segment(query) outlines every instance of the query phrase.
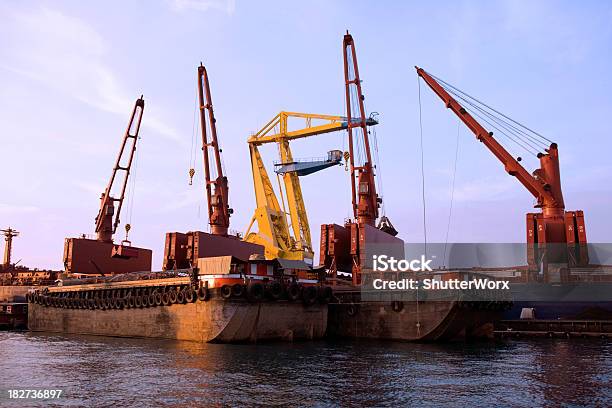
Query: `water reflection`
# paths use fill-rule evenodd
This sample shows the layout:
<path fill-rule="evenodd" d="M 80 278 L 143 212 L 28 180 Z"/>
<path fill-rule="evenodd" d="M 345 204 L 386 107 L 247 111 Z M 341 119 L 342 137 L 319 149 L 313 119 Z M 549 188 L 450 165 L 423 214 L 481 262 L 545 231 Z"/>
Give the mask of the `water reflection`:
<path fill-rule="evenodd" d="M 301 405 L 312 406 L 485 405 L 522 406 L 571 404 L 608 406 L 612 405 L 612 345 L 604 340 L 556 340 L 500 342 L 494 343 L 420 344 L 360 341 L 249 345 L 223 345 L 168 341 L 0 332 L 0 388 L 64 388 L 67 397 L 57 402 L 58 406 L 107 406 L 111 405 L 171 407 L 181 405 L 204 406 Z"/>

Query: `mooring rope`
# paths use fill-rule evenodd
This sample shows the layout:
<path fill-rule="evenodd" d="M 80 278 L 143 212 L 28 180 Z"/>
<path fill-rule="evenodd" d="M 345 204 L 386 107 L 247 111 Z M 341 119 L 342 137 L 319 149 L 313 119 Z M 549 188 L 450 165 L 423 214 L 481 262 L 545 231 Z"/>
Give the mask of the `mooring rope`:
<path fill-rule="evenodd" d="M 455 186 L 457 167 L 459 147 L 459 140 L 461 123 L 459 121 L 457 124 L 457 131 L 456 144 L 454 165 L 453 170 L 453 174 L 451 188 L 451 193 L 449 211 L 445 242 L 444 251 L 444 257 L 443 266 L 447 267 L 446 263 L 447 257 L 447 247 L 449 239 L 449 235 L 451 223 L 452 213 L 453 207 Z"/>
<path fill-rule="evenodd" d="M 422 200 L 423 216 L 423 222 L 424 244 L 424 255 L 427 256 L 427 237 L 426 214 L 426 205 L 425 182 L 424 157 L 423 127 L 422 120 L 421 86 L 419 85 L 421 84 L 420 77 L 417 77 L 418 85 L 418 92 L 419 114 L 420 139 L 421 161 Z"/>

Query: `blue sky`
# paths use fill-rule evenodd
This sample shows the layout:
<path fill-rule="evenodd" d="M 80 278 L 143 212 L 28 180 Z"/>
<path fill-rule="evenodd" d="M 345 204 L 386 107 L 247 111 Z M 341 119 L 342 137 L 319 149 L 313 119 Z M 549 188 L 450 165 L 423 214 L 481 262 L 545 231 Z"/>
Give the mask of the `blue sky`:
<path fill-rule="evenodd" d="M 381 113 L 377 134 L 385 211 L 407 242 L 420 242 L 423 238 L 416 64 L 439 76 L 559 143 L 566 209 L 584 209 L 590 242 L 609 242 L 612 228 L 611 138 L 612 97 L 612 4 L 600 1 L 529 1 L 375 2 L 339 1 L 278 2 L 258 1 L 169 0 L 153 2 L 1 2 L 0 7 L 0 135 L 3 173 L 0 177 L 0 227 L 12 226 L 23 232 L 14 244 L 14 257 L 31 266 L 61 268 L 63 238 L 93 232 L 100 194 L 108 180 L 133 101 L 142 93 L 146 102 L 135 183 L 131 241 L 154 250 L 154 267 L 160 267 L 165 231 L 207 230 L 200 159 L 193 187 L 188 184 L 197 64 L 202 60 L 208 68 L 233 209 L 232 230 L 244 231 L 255 210 L 246 139 L 281 110 L 343 115 L 342 35 L 348 28 L 355 38 L 367 109 Z M 532 210 L 533 199 L 519 183 L 504 173 L 502 166 L 464 127 L 460 127 L 455 196 L 449 239 L 455 242 L 524 242 L 524 214 Z M 429 89 L 422 87 L 428 240 L 443 242 L 446 236 L 458 122 Z M 320 223 L 340 222 L 351 213 L 347 173 L 339 167 L 301 179 L 316 248 Z M 338 133 L 293 143 L 294 157 L 322 156 L 332 148 L 346 149 L 346 135 Z M 276 158 L 274 147 L 262 149 L 269 164 Z M 538 163 L 534 160 L 523 161 L 530 172 Z"/>

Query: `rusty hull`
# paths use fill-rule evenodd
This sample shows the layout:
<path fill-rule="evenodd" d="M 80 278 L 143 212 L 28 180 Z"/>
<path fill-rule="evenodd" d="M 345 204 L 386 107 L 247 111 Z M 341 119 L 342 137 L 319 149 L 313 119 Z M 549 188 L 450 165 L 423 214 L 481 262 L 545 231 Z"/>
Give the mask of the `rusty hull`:
<path fill-rule="evenodd" d="M 390 302 L 366 302 L 329 304 L 328 335 L 332 337 L 361 338 L 402 341 L 445 341 L 475 338 L 491 338 L 493 334 L 493 322 L 501 319 L 501 311 L 495 309 L 483 310 L 476 304 L 468 304 L 455 301 L 423 301 L 419 302 L 399 302 L 395 306 Z"/>

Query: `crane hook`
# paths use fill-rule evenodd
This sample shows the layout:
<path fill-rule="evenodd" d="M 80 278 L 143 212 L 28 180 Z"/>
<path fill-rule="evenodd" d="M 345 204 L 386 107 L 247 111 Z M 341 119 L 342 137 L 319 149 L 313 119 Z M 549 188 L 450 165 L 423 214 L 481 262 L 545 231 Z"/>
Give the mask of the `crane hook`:
<path fill-rule="evenodd" d="M 349 162 L 350 154 L 348 151 L 345 151 L 343 156 L 345 160 L 345 171 L 349 171 L 348 162 Z"/>
<path fill-rule="evenodd" d="M 131 245 L 131 240 L 130 242 L 128 238 L 129 234 L 130 229 L 131 231 L 131 226 L 129 223 L 125 225 L 125 230 L 126 234 L 125 238 L 122 242 L 122 245 L 125 244 Z"/>
<path fill-rule="evenodd" d="M 189 181 L 189 185 L 192 185 L 193 183 L 193 177 L 195 173 L 195 169 L 194 168 L 190 168 L 189 171 L 189 175 L 190 179 Z"/>

